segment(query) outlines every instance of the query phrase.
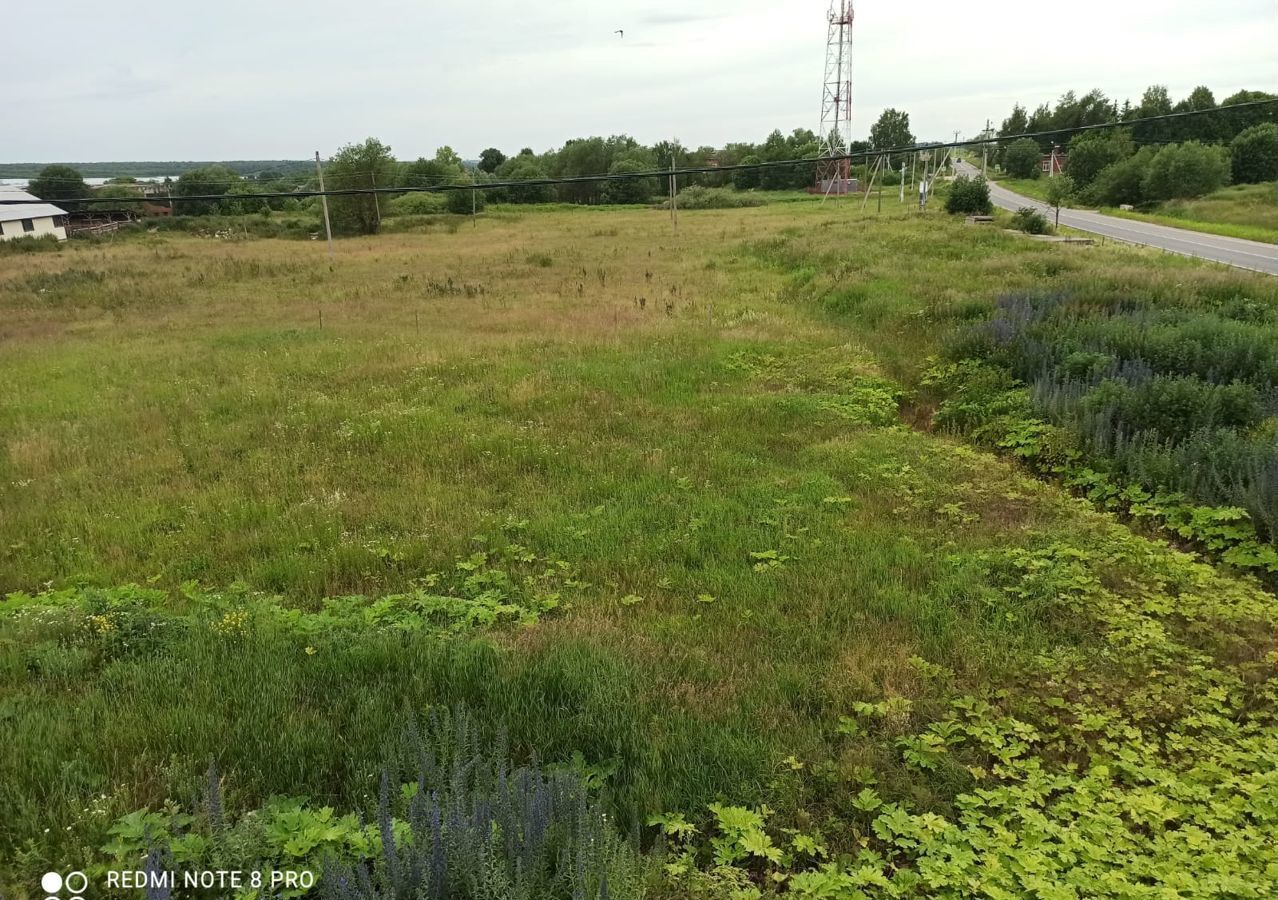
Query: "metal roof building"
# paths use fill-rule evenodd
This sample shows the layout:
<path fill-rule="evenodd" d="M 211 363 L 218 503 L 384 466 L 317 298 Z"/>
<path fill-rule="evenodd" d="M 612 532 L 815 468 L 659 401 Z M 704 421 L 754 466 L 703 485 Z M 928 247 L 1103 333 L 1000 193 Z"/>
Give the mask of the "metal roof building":
<path fill-rule="evenodd" d="M 12 204 L 0 203 L 0 240 L 52 235 L 59 240 L 67 240 L 66 226 L 67 213 L 57 206 L 44 202 Z M 0 201 L 9 200 L 39 201 L 34 195 L 17 189 L 5 187 L 0 189 Z"/>

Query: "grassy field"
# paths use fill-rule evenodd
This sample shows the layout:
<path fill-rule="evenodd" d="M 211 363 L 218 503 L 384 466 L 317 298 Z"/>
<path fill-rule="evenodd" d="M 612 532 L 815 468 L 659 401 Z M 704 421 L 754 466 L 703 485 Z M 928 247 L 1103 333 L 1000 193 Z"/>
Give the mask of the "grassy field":
<path fill-rule="evenodd" d="M 1098 211 L 1111 215 L 1207 233 L 1278 244 L 1278 184 L 1270 183 L 1227 186 L 1207 196 L 1195 199 L 1168 201 L 1148 210 L 1129 211 L 1103 207 Z M 1021 179 L 999 178 L 998 182 L 1008 189 L 1045 202 L 1048 179 Z"/>
<path fill-rule="evenodd" d="M 1165 202 L 1154 210 L 1139 213 L 1108 209 L 1102 210 L 1108 213 L 1197 231 L 1278 244 L 1278 183 L 1268 183 L 1228 186 L 1202 198 Z"/>
<path fill-rule="evenodd" d="M 1276 864 L 1262 837 L 1275 815 L 1260 799 L 1274 784 L 1274 598 L 1250 577 L 1212 568 L 1129 528 L 1015 462 L 934 427 L 936 354 L 1007 292 L 1126 291 L 1159 298 L 1244 297 L 1272 313 L 1278 296 L 1271 282 L 1133 248 L 1045 245 L 885 203 L 885 212 L 810 201 L 680 215 L 640 209 L 507 210 L 339 244 L 331 261 L 321 242 L 152 235 L 0 259 L 0 618 L 0 886 L 24 898 L 44 870 L 134 864 L 156 844 L 176 861 L 320 868 L 324 855 L 372 859 L 393 829 L 326 821 L 322 808 L 390 821 L 382 773 L 406 771 L 401 735 L 433 710 L 450 709 L 511 761 L 576 777 L 634 839 L 606 861 L 613 896 L 748 896 L 789 889 L 795 896 L 1022 895 L 1051 886 L 1099 897 L 1125 879 L 1161 885 L 1210 864 L 1220 884 L 1243 883 Z M 1037 836 L 1038 851 L 989 838 L 986 832 Z M 1068 804 L 1075 790 L 1094 797 L 1092 809 Z M 1030 820 L 1052 819 L 1050 840 Z"/>

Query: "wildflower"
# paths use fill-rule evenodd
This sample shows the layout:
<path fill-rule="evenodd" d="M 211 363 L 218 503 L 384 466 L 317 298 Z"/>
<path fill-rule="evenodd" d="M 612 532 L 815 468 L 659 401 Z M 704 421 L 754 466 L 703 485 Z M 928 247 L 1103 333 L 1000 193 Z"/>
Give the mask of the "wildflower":
<path fill-rule="evenodd" d="M 108 615 L 89 615 L 88 622 L 91 628 L 100 634 L 105 634 L 115 628 L 114 624 Z"/>
<path fill-rule="evenodd" d="M 220 620 L 213 625 L 214 631 L 224 635 L 237 635 L 246 633 L 249 615 L 247 610 L 236 610 L 225 613 Z"/>

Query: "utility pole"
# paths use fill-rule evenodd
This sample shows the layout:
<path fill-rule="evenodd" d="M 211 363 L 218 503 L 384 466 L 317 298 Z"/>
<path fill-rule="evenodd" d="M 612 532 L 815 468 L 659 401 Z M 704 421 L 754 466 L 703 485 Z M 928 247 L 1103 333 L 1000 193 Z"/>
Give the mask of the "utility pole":
<path fill-rule="evenodd" d="M 877 192 L 877 212 L 881 214 L 882 208 L 882 180 L 880 179 Z M 880 168 L 882 168 L 884 157 L 880 156 Z"/>
<path fill-rule="evenodd" d="M 677 219 L 677 197 L 674 153 L 672 152 L 670 164 L 670 182 L 669 186 L 671 209 L 671 215 L 672 225 L 676 233 L 678 228 Z"/>
<path fill-rule="evenodd" d="M 376 189 L 375 173 L 370 173 L 370 182 L 373 189 L 373 197 L 375 205 L 376 221 L 379 228 L 380 228 L 381 221 L 380 206 Z"/>
<path fill-rule="evenodd" d="M 477 197 L 476 188 L 472 186 L 471 192 L 472 204 L 472 223 L 474 228 L 477 228 Z"/>
<path fill-rule="evenodd" d="M 899 199 L 902 204 L 904 203 L 905 193 L 905 162 L 903 158 L 900 165 L 900 195 Z"/>
<path fill-rule="evenodd" d="M 324 185 L 319 151 L 315 151 L 315 158 L 321 196 L 329 254 L 331 259 L 334 253 L 328 205 Z"/>
<path fill-rule="evenodd" d="M 987 174 L 988 144 L 987 142 L 990 137 L 991 123 L 988 117 L 983 135 L 984 142 L 982 144 L 982 177 L 985 178 Z"/>

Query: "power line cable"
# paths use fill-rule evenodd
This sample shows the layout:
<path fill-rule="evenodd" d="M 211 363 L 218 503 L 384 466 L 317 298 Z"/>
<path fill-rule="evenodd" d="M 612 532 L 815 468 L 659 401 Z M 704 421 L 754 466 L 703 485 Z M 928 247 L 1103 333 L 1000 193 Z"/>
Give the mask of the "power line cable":
<path fill-rule="evenodd" d="M 972 147 L 1067 134 L 1131 127 L 1135 125 L 1278 103 L 1278 97 L 1206 110 L 1192 110 L 1109 123 L 1099 123 L 1011 135 L 946 142 L 923 143 L 830 156 L 725 165 L 689 167 L 628 173 L 610 173 L 487 182 L 475 182 L 415 187 L 379 187 L 318 190 L 297 190 L 290 192 L 248 192 L 179 196 L 171 198 L 180 202 L 214 202 L 222 200 L 262 200 L 312 197 L 444 192 L 462 190 L 490 190 L 523 187 L 597 183 L 636 178 L 674 177 L 725 172 L 750 171 L 844 160 L 850 161 L 917 152 Z M 18 205 L 52 202 L 46 200 L 4 199 L 0 195 L 0 205 Z M 58 198 L 57 203 L 102 203 L 104 198 Z M 150 197 L 105 198 L 113 203 L 150 202 Z"/>

